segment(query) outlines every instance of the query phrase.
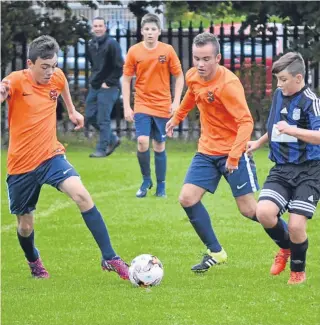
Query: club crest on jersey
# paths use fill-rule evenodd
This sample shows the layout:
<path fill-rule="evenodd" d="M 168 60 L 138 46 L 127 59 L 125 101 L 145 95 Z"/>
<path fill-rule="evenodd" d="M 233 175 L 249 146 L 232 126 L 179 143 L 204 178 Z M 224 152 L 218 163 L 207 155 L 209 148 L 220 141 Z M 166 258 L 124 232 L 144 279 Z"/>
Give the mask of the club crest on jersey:
<path fill-rule="evenodd" d="M 49 95 L 51 100 L 56 101 L 58 97 L 58 94 L 56 90 L 50 90 Z"/>
<path fill-rule="evenodd" d="M 297 121 L 298 120 L 300 120 L 301 110 L 299 108 L 295 108 L 293 111 L 292 118 Z"/>
<path fill-rule="evenodd" d="M 158 57 L 158 61 L 163 64 L 167 61 L 166 55 L 161 55 Z"/>
<path fill-rule="evenodd" d="M 214 96 L 212 91 L 208 91 L 207 95 L 207 99 L 209 103 L 212 103 L 214 100 Z"/>

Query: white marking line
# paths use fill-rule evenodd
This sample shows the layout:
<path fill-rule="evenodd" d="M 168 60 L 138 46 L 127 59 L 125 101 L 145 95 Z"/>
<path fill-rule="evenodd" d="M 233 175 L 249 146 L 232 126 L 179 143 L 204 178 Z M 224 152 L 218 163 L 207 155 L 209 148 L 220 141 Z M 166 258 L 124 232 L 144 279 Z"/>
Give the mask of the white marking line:
<path fill-rule="evenodd" d="M 60 200 L 55 201 L 55 203 L 49 206 L 49 208 L 44 212 L 42 212 L 38 213 L 38 218 L 47 218 L 58 211 L 66 208 L 75 204 L 73 201 L 66 196 L 65 199 L 69 201 L 63 203 L 62 204 Z M 109 191 L 101 192 L 90 196 L 94 196 L 95 198 L 99 198 L 104 197 L 107 195 L 113 194 L 127 190 L 129 190 L 137 188 L 137 184 L 133 186 L 120 188 Z M 1 227 L 1 233 L 9 231 L 13 228 L 17 227 L 16 221 L 14 224 L 6 225 Z"/>

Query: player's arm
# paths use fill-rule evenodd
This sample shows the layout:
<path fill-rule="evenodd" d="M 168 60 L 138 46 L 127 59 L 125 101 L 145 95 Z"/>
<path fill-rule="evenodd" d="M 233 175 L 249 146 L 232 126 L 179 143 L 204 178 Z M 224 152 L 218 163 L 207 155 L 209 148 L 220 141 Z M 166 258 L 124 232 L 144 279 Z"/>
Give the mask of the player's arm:
<path fill-rule="evenodd" d="M 184 120 L 184 119 L 188 114 L 195 106 L 196 104 L 195 97 L 189 87 L 179 107 L 175 112 L 172 118 L 167 122 L 166 127 L 166 132 L 169 137 L 173 137 L 173 130 L 180 122 Z"/>
<path fill-rule="evenodd" d="M 304 142 L 309 143 L 315 145 L 320 145 L 320 99 L 314 98 L 306 108 L 304 109 L 307 114 L 309 129 L 304 129 L 291 126 L 287 122 L 283 121 L 278 122 L 276 126 L 277 129 L 280 134 L 287 134 L 296 138 Z"/>
<path fill-rule="evenodd" d="M 75 124 L 75 130 L 77 130 L 83 127 L 84 125 L 84 119 L 83 115 L 78 112 L 75 108 L 71 97 L 69 86 L 67 81 L 65 81 L 61 94 L 62 97 L 68 112 L 69 120 L 70 118 L 71 122 Z"/>
<path fill-rule="evenodd" d="M 131 86 L 131 81 L 133 77 L 131 76 L 123 75 L 122 86 L 123 105 L 124 109 L 124 115 L 125 119 L 129 122 L 133 122 L 134 114 L 130 104 Z"/>
<path fill-rule="evenodd" d="M 268 133 L 266 133 L 258 139 L 254 141 L 249 141 L 247 144 L 246 149 L 246 153 L 250 155 L 255 151 L 264 145 L 268 142 Z"/>
<path fill-rule="evenodd" d="M 170 47 L 170 53 L 169 66 L 170 72 L 175 78 L 175 92 L 173 101 L 171 107 L 171 111 L 172 115 L 173 115 L 175 111 L 176 111 L 180 104 L 182 92 L 184 87 L 184 77 L 180 61 L 173 47 L 171 45 Z"/>
<path fill-rule="evenodd" d="M 175 111 L 176 111 L 180 104 L 182 92 L 184 87 L 184 76 L 182 70 L 181 73 L 175 76 L 175 88 L 174 99 L 171 106 L 171 112 L 173 115 Z"/>
<path fill-rule="evenodd" d="M 314 145 L 320 145 L 320 127 L 319 130 L 310 130 L 299 128 L 294 127 L 290 125 L 285 121 L 279 121 L 276 126 L 280 134 L 286 134 L 295 137 L 300 140 Z"/>
<path fill-rule="evenodd" d="M 131 47 L 128 52 L 124 63 L 123 69 L 122 90 L 124 113 L 124 115 L 125 119 L 129 122 L 133 122 L 134 116 L 133 110 L 132 110 L 130 102 L 131 94 L 131 81 L 136 72 L 136 58 L 134 53 L 135 49 L 135 47 Z"/>
<path fill-rule="evenodd" d="M 8 98 L 9 94 L 9 82 L 8 80 L 4 80 L 0 82 L 0 95 L 1 103 L 2 103 Z"/>
<path fill-rule="evenodd" d="M 239 160 L 246 148 L 246 146 L 251 137 L 251 134 L 253 130 L 253 119 L 250 112 L 247 104 L 243 87 L 239 80 L 235 80 L 226 84 L 223 89 L 220 97 L 223 104 L 226 109 L 234 118 L 238 126 L 238 130 L 236 138 L 230 151 L 228 157 L 227 161 L 227 165 L 237 168 Z"/>

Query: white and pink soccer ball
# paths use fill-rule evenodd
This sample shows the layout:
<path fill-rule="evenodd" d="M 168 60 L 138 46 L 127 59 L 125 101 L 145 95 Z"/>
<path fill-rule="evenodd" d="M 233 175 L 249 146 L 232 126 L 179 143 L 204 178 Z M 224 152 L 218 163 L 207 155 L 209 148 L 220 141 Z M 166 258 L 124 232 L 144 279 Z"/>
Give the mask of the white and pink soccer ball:
<path fill-rule="evenodd" d="M 149 254 L 143 254 L 138 256 L 133 259 L 129 268 L 129 278 L 132 284 L 135 286 L 149 287 L 159 285 L 164 275 L 163 266 L 160 260 L 156 256 Z"/>

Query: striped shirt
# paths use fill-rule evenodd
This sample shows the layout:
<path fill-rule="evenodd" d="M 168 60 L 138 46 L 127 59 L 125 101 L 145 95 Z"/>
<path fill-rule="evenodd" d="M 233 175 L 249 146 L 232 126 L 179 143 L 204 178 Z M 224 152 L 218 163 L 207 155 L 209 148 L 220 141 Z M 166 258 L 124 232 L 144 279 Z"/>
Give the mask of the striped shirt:
<path fill-rule="evenodd" d="M 320 145 L 316 145 L 310 144 L 291 136 L 284 134 L 278 135 L 274 126 L 280 121 L 285 121 L 292 126 L 303 129 L 320 131 L 320 101 L 316 94 L 307 86 L 305 86 L 297 93 L 291 96 L 284 96 L 279 88 L 275 91 L 267 124 L 270 149 L 269 158 L 277 164 L 284 164 L 288 163 L 297 164 L 301 164 L 307 161 L 314 160 L 320 160 Z"/>

